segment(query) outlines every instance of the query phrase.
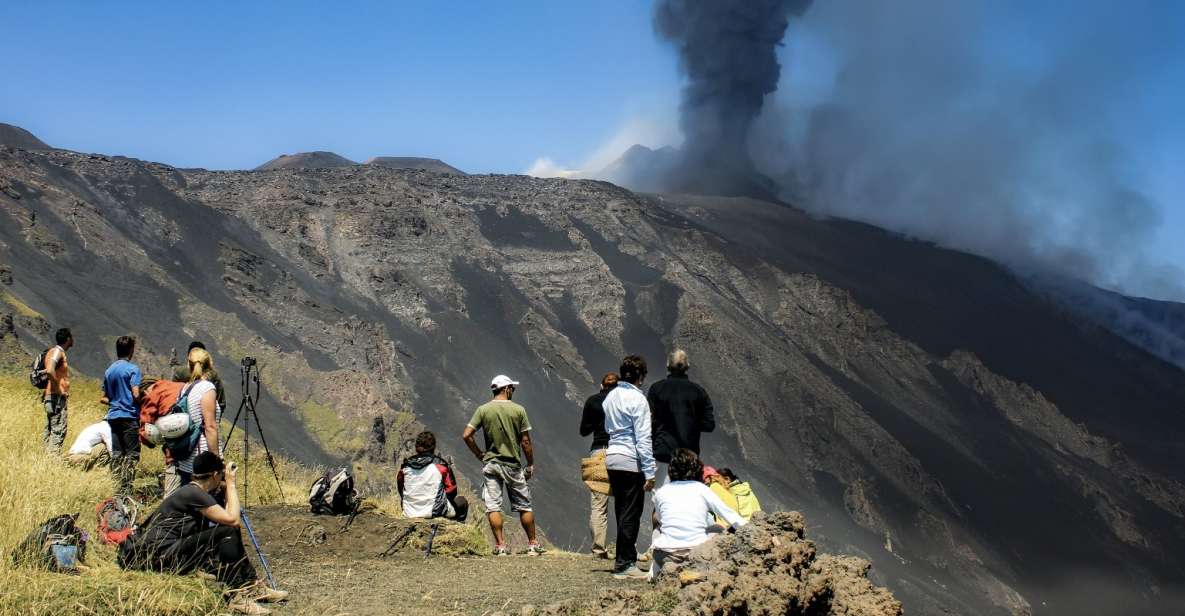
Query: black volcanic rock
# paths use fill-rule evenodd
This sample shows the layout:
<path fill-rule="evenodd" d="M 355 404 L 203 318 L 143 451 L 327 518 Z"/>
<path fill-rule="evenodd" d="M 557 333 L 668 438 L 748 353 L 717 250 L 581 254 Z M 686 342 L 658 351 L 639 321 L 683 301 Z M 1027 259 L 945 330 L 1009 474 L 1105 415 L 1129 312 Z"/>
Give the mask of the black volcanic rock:
<path fill-rule="evenodd" d="M 33 150 L 49 150 L 53 148 L 42 141 L 25 129 L 12 125 L 4 123 L 0 123 L 0 145 L 7 145 L 24 149 Z"/>
<path fill-rule="evenodd" d="M 576 433 L 580 404 L 624 353 L 641 353 L 658 379 L 669 347 L 684 347 L 717 409 L 718 429 L 703 439 L 703 458 L 749 479 L 766 509 L 801 509 L 825 549 L 872 560 L 875 583 L 888 585 L 911 614 L 1172 613 L 1185 578 L 1185 415 L 1185 373 L 1100 327 L 1085 328 L 1060 306 L 996 263 L 848 221 L 815 218 L 791 207 L 749 199 L 636 194 L 603 182 L 437 174 L 375 166 L 230 172 L 180 169 L 127 159 L 0 148 L 0 261 L 12 268 L 14 283 L 3 290 L 43 321 L 13 321 L 23 345 L 45 348 L 51 327 L 72 326 L 78 343 L 71 356 L 83 373 L 99 374 L 110 360 L 107 340 L 129 332 L 139 337 L 146 375 L 160 356 L 198 336 L 213 349 L 220 370 L 250 353 L 265 366 L 263 411 L 270 444 L 303 459 L 345 458 L 359 463 L 401 454 L 422 425 L 437 431 L 442 452 L 455 454 L 461 479 L 475 482 L 481 473 L 457 437 L 495 374 L 506 373 L 523 383 L 515 397 L 531 412 L 539 473 L 531 486 L 540 525 L 561 545 L 578 548 L 586 534 L 587 494 L 576 468 L 589 443 Z"/>
<path fill-rule="evenodd" d="M 381 156 L 368 159 L 364 164 L 379 166 L 394 169 L 416 169 L 445 174 L 460 175 L 466 175 L 464 172 L 438 159 L 421 157 L 407 157 Z"/>
<path fill-rule="evenodd" d="M 354 166 L 358 164 L 332 152 L 322 151 L 314 151 L 288 155 L 284 154 L 255 168 L 255 171 L 283 169 L 314 169 Z"/>

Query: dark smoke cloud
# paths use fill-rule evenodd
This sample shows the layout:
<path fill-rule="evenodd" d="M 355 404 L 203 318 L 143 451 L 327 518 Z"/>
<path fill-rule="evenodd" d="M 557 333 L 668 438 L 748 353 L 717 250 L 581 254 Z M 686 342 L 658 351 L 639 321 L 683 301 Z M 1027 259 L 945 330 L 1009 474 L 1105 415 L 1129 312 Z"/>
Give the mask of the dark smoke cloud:
<path fill-rule="evenodd" d="M 669 182 L 673 189 L 707 193 L 772 195 L 775 189 L 771 181 L 757 173 L 750 159 L 747 144 L 751 127 L 761 111 L 766 97 L 777 90 L 781 69 L 776 51 L 787 29 L 789 16 L 801 14 L 810 4 L 810 0 L 659 0 L 655 6 L 653 22 L 656 33 L 677 47 L 681 69 L 687 77 L 682 99 L 680 124 L 685 140 Z"/>
<path fill-rule="evenodd" d="M 816 211 L 859 219 L 1002 261 L 1020 269 L 1071 276 L 1124 291 L 1185 300 L 1178 268 L 1152 263 L 1147 250 L 1161 223 L 1161 210 L 1141 189 L 1122 142 L 1148 85 L 1177 77 L 1170 58 L 1179 58 L 1179 11 L 1170 3 L 1141 3 L 1137 6 L 1087 1 L 1062 10 L 1025 3 L 976 3 L 927 0 L 882 1 L 832 0 L 816 4 L 790 31 L 791 41 L 807 37 L 814 44 L 798 54 L 827 53 L 836 67 L 833 82 L 812 102 L 783 96 L 753 127 L 753 155 L 760 169 L 780 183 L 784 199 Z M 800 91 L 792 69 L 783 72 L 782 90 Z"/>

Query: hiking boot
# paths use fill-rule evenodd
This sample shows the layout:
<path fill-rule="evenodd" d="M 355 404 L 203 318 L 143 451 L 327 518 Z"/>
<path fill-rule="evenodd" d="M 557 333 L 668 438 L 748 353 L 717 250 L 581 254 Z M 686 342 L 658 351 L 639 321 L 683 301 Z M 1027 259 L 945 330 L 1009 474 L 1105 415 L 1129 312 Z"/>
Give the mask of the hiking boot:
<path fill-rule="evenodd" d="M 604 550 L 593 550 L 591 553 L 592 556 L 597 559 L 609 559 L 610 557 L 609 553 Z"/>
<path fill-rule="evenodd" d="M 239 595 L 228 604 L 228 608 L 232 611 L 237 613 L 258 616 L 270 614 L 270 610 L 260 605 L 255 601 L 248 597 Z"/>
<path fill-rule="evenodd" d="M 636 567 L 636 563 L 631 563 L 631 564 L 619 570 L 615 570 L 612 574 L 614 579 L 627 580 L 648 580 L 650 577 L 649 573 L 641 571 Z"/>
<path fill-rule="evenodd" d="M 494 548 L 493 555 L 496 556 L 510 556 L 510 551 L 506 545 L 498 545 Z"/>
<path fill-rule="evenodd" d="M 525 553 L 529 556 L 534 556 L 541 555 L 546 553 L 546 549 L 537 543 L 530 543 Z"/>

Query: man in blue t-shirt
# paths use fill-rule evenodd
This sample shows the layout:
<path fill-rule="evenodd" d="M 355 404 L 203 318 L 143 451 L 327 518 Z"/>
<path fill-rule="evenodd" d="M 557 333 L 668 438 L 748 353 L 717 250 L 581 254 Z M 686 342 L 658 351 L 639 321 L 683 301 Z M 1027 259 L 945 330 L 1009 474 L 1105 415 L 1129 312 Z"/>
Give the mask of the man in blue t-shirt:
<path fill-rule="evenodd" d="M 120 336 L 116 342 L 116 353 L 118 358 L 105 372 L 103 384 L 103 402 L 108 405 L 107 421 L 112 431 L 111 454 L 111 468 L 119 494 L 130 495 L 140 454 L 138 402 L 140 397 L 141 372 L 139 367 L 131 361 L 135 348 L 135 339 L 129 336 Z"/>

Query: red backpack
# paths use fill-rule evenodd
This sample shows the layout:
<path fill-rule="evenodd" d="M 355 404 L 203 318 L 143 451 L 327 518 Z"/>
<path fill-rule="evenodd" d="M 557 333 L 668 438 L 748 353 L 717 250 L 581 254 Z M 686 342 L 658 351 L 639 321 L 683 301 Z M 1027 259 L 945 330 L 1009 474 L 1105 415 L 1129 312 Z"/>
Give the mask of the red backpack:
<path fill-rule="evenodd" d="M 138 503 L 130 497 L 124 496 L 116 496 L 103 501 L 95 508 L 98 519 L 98 532 L 101 543 L 113 545 L 120 545 L 133 533 L 139 508 Z"/>

